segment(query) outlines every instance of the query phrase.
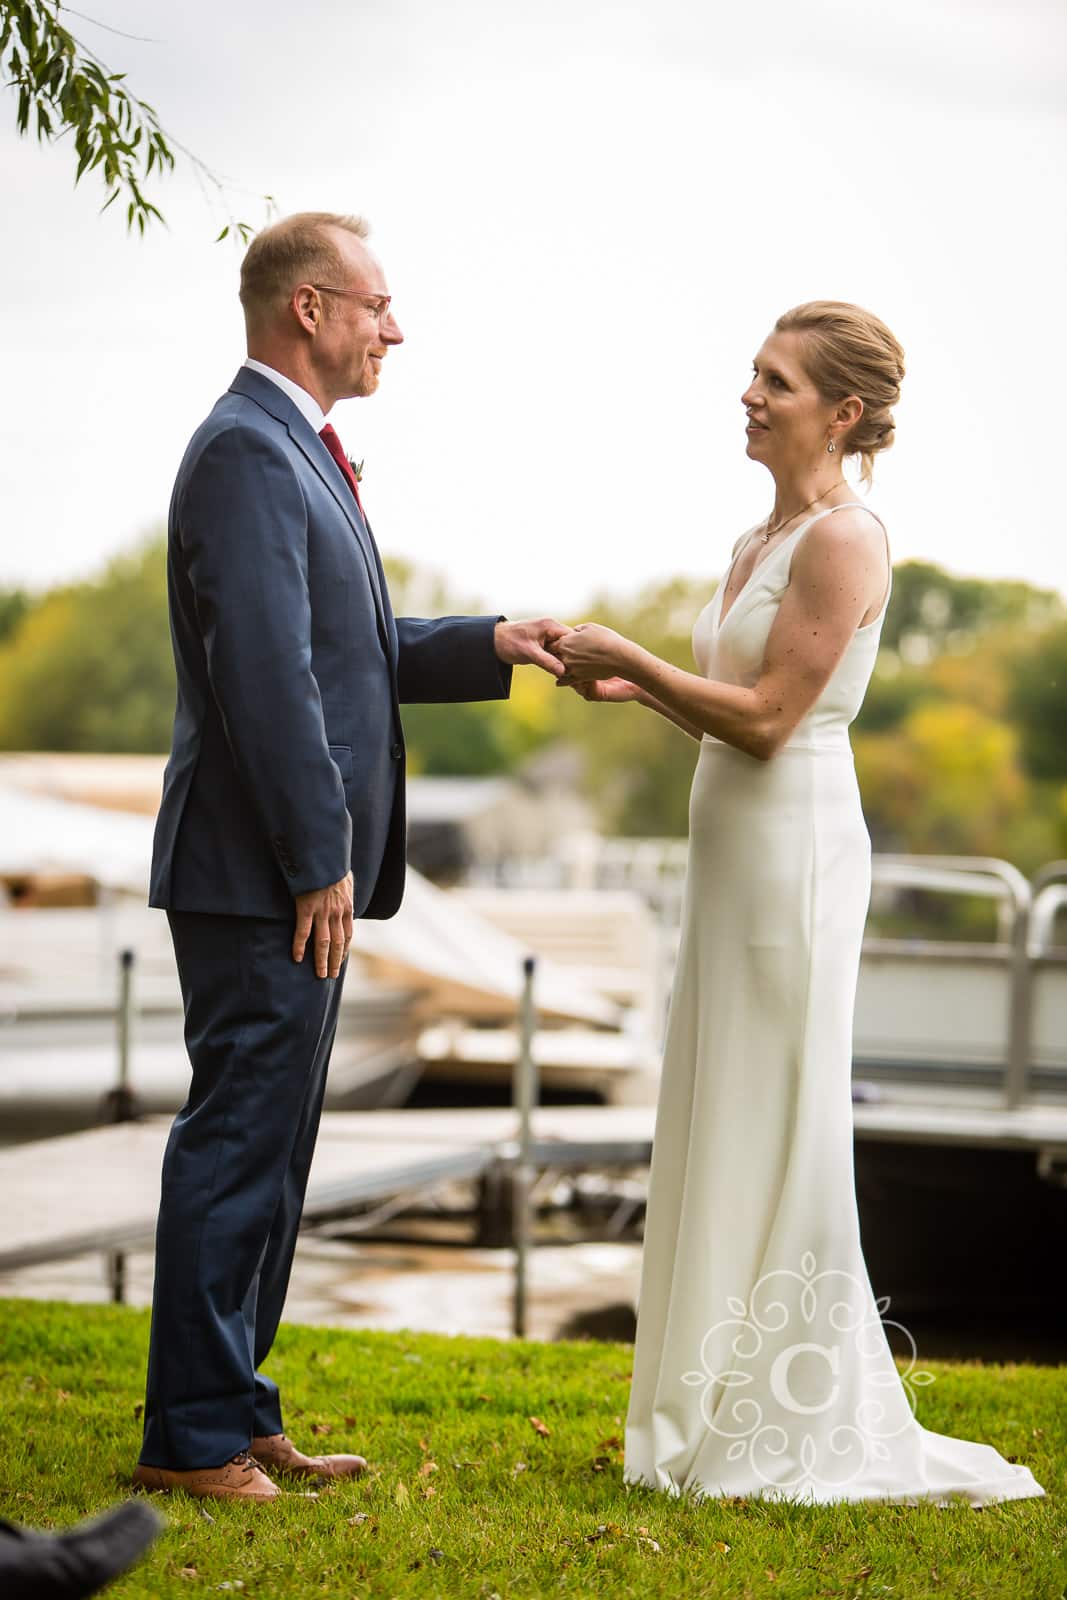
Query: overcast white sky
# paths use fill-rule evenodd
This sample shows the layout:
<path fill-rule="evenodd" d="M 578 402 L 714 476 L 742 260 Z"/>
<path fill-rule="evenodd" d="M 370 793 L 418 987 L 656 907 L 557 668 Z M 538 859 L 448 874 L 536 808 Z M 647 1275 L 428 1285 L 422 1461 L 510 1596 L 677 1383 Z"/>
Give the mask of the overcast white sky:
<path fill-rule="evenodd" d="M 684 0 L 456 0 L 185 1 L 181 7 L 83 0 L 95 18 L 154 39 L 135 44 L 74 19 L 70 26 L 157 107 L 168 130 L 241 188 L 234 212 L 258 224 L 266 190 L 282 209 L 360 210 L 371 219 L 407 343 L 389 356 L 377 397 L 338 405 L 332 417 L 350 454 L 365 457 L 364 497 L 382 549 L 441 569 L 457 588 L 513 615 L 542 606 L 571 619 L 597 587 L 623 591 L 676 572 L 720 574 L 737 533 L 770 508 L 770 477 L 745 457 L 741 396 L 753 353 L 780 310 L 811 297 L 845 298 L 870 306 L 892 326 L 909 358 L 895 449 L 880 461 L 872 502 L 888 521 L 896 558 L 931 558 L 959 572 L 1023 578 L 1067 592 L 1067 529 L 1061 508 L 1067 208 L 1064 203 L 1066 7 L 1037 0 L 762 1 L 745 7 Z M 70 144 L 51 149 L 16 139 L 11 94 L 0 96 L 0 168 L 5 214 L 0 321 L 5 377 L 0 394 L 0 584 L 43 586 L 90 572 L 165 515 L 171 481 L 189 434 L 227 385 L 243 354 L 236 249 L 211 242 L 219 226 L 186 166 L 153 189 L 170 227 L 128 240 L 118 206 L 99 217 L 101 191 L 88 179 L 74 192 Z"/>

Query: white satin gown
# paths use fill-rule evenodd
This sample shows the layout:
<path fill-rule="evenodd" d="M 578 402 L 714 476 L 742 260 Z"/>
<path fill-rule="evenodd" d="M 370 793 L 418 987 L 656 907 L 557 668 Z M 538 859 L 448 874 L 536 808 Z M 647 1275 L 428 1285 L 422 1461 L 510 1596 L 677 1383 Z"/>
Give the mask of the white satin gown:
<path fill-rule="evenodd" d="M 868 1500 L 983 1504 L 1045 1494 L 1025 1465 L 1009 1463 L 987 1444 L 938 1435 L 921 1426 L 913 1409 L 926 1375 L 914 1367 L 902 1376 L 893 1360 L 862 1256 L 854 1178 L 851 1067 L 855 989 L 870 888 L 870 850 L 848 734 L 872 673 L 889 593 L 877 618 L 858 630 L 818 701 L 777 755 L 765 763 L 705 735 L 694 774 L 681 940 L 667 1029 L 650 1177 L 632 1385 L 625 1436 L 624 1479 L 678 1494 L 761 1497 L 813 1503 Z M 813 516 L 761 561 L 722 619 L 723 583 L 696 622 L 692 641 L 699 671 L 709 679 L 754 685 L 796 550 Z"/>

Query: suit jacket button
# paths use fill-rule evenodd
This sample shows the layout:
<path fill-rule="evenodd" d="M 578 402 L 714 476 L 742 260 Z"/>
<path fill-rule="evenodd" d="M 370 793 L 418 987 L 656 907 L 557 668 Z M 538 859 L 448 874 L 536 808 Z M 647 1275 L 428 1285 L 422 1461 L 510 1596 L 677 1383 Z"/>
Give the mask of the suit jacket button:
<path fill-rule="evenodd" d="M 403 757 L 403 748 L 401 744 L 397 742 L 392 745 L 390 753 L 393 760 L 398 761 Z"/>

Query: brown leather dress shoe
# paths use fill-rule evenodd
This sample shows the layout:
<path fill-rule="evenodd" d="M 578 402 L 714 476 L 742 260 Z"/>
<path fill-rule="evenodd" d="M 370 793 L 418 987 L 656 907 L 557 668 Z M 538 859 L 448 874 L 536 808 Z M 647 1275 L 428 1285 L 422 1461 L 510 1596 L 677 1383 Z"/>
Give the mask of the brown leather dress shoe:
<path fill-rule="evenodd" d="M 367 1462 L 362 1456 L 340 1454 L 310 1457 L 298 1451 L 284 1433 L 277 1435 L 253 1438 L 248 1452 L 260 1466 L 285 1475 L 325 1478 L 338 1478 L 357 1477 L 367 1470 Z"/>
<path fill-rule="evenodd" d="M 184 1470 L 172 1470 L 141 1464 L 135 1469 L 132 1480 L 135 1486 L 148 1490 L 165 1492 L 180 1489 L 195 1497 L 224 1499 L 233 1498 L 261 1502 L 270 1501 L 280 1496 L 281 1491 L 259 1467 L 247 1452 L 240 1452 L 221 1466 Z"/>

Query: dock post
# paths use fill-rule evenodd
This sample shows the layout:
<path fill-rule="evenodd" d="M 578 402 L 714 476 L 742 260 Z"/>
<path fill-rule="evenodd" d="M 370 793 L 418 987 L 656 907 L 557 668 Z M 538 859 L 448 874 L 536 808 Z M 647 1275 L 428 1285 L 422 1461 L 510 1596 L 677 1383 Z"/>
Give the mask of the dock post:
<path fill-rule="evenodd" d="M 516 1338 L 525 1338 L 527 1329 L 527 1282 L 528 1256 L 531 1234 L 531 1194 L 535 1175 L 531 1159 L 531 1113 L 538 1096 L 536 1069 L 533 1057 L 533 1041 L 536 1025 L 534 998 L 535 958 L 528 956 L 523 959 L 523 984 L 520 1015 L 520 1031 L 513 1099 L 519 1112 L 518 1155 L 513 1171 L 513 1214 L 515 1261 L 515 1277 L 513 1330 Z"/>
<path fill-rule="evenodd" d="M 1012 930 L 1008 1057 L 1005 1071 L 1003 1104 L 1006 1110 L 1015 1110 L 1024 1104 L 1030 1093 L 1030 1060 L 1033 996 L 1032 966 L 1030 948 L 1030 905 L 1023 907 L 1016 906 Z"/>
<path fill-rule="evenodd" d="M 1008 1051 L 1004 1081 L 1003 1106 L 1008 1111 L 1018 1110 L 1031 1096 L 1030 1062 L 1033 1002 L 1033 965 L 1031 947 L 1031 924 L 1033 905 L 1043 874 L 1038 874 L 1032 885 L 1006 864 L 1002 864 L 1002 871 L 1009 884 L 1012 909 L 1009 1023 Z"/>
<path fill-rule="evenodd" d="M 118 1079 L 115 1089 L 108 1095 L 106 1104 L 110 1114 L 110 1121 L 117 1124 L 133 1119 L 135 1113 L 130 1082 L 130 1066 L 133 1008 L 133 971 L 135 952 L 128 947 L 120 951 L 119 964 L 118 1046 Z M 126 1284 L 126 1257 L 123 1251 L 113 1251 L 107 1255 L 107 1270 L 112 1302 L 118 1304 L 124 1303 Z"/>
<path fill-rule="evenodd" d="M 133 1000 L 132 977 L 135 953 L 131 948 L 125 948 L 120 955 L 119 1059 L 119 1077 L 115 1121 L 129 1120 L 130 1074 L 130 1062 Z"/>

